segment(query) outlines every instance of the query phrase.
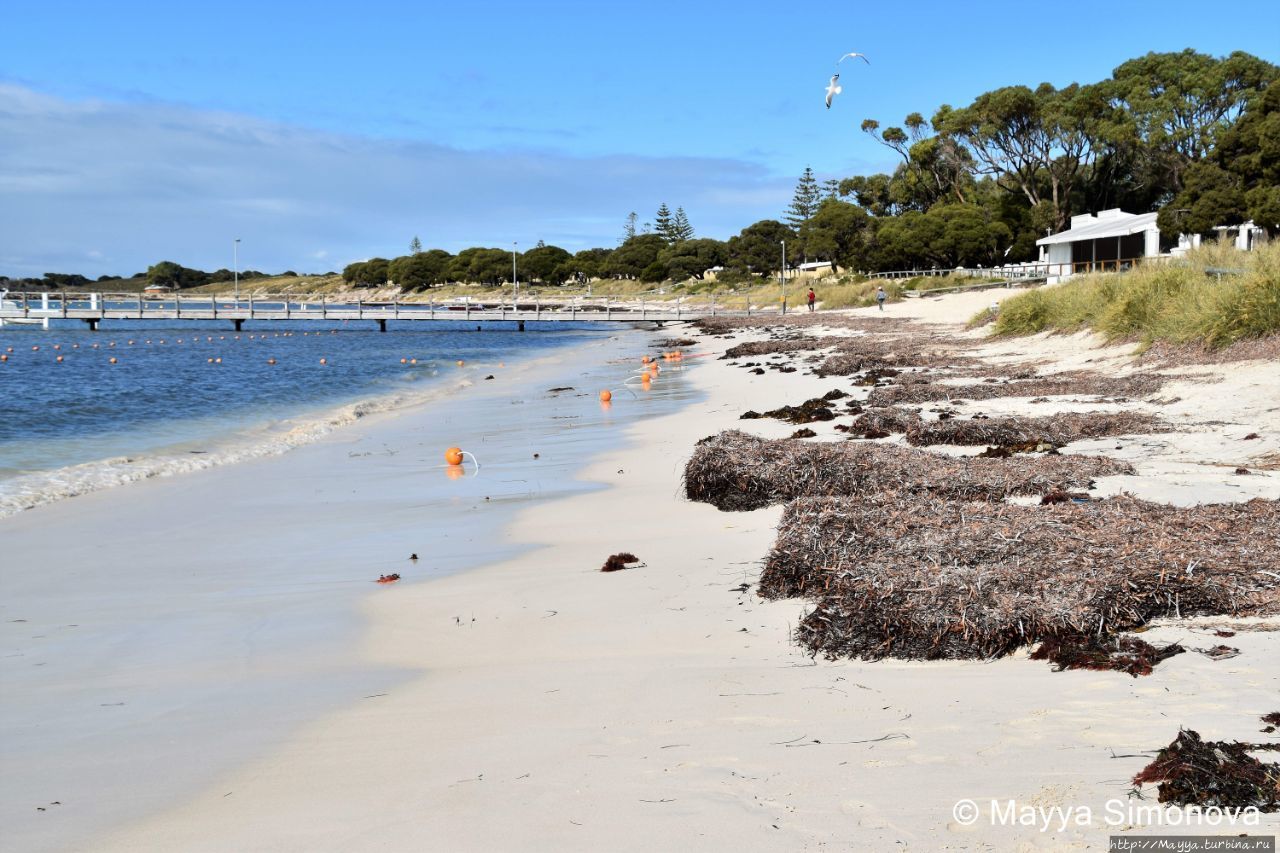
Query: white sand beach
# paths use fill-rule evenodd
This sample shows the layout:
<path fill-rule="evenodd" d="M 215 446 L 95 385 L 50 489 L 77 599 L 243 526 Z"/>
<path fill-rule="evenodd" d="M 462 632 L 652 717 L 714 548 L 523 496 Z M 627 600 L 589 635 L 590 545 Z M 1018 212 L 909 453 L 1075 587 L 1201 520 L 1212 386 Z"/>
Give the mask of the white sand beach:
<path fill-rule="evenodd" d="M 1277 833 L 1276 814 L 1246 828 L 1153 826 L 1128 814 L 1131 777 L 1184 726 L 1216 739 L 1259 740 L 1259 716 L 1280 707 L 1280 620 L 1253 620 L 1230 641 L 1241 655 L 1221 662 L 1193 652 L 1174 657 L 1142 679 L 1118 672 L 1058 671 L 1021 653 L 995 661 L 816 661 L 790 639 L 804 602 L 763 602 L 754 587 L 782 508 L 730 514 L 684 499 L 679 475 L 697 440 L 730 427 L 782 438 L 795 428 L 774 420 L 738 421 L 743 410 L 772 408 L 851 386 L 846 377 L 746 372 L 716 358 L 733 341 L 702 337 L 683 363 L 681 379 L 698 397 L 669 414 L 628 426 L 611 446 L 575 446 L 570 433 L 556 451 L 565 473 L 585 454 L 595 458 L 576 476 L 604 487 L 525 502 L 503 530 L 480 526 L 481 548 L 508 548 L 511 557 L 477 568 L 351 594 L 360 596 L 363 621 L 328 614 L 340 628 L 305 661 L 285 659 L 259 673 L 264 692 L 284 686 L 296 666 L 312 667 L 320 677 L 306 682 L 323 695 L 261 738 L 237 741 L 212 760 L 205 740 L 167 743 L 162 762 L 139 762 L 149 747 L 132 736 L 120 738 L 118 760 L 80 769 L 99 814 L 87 836 L 47 834 L 23 817 L 28 849 L 244 851 L 671 849 L 1106 850 L 1108 833 Z M 216 579 L 219 564 L 201 556 L 256 516 L 258 525 L 233 553 L 270 576 L 292 548 L 353 562 L 376 536 L 397 559 L 414 548 L 413 483 L 389 462 L 336 480 L 324 464 L 395 432 L 394 417 L 347 428 L 333 441 L 281 457 L 88 496 L 0 522 L 6 543 L 68 531 L 60 553 L 86 570 L 112 571 L 99 555 L 123 553 L 114 536 L 143 537 L 148 569 Z M 1196 377 L 1161 395 L 1178 401 L 1146 405 L 1186 430 L 1128 442 L 1102 439 L 1069 450 L 1112 453 L 1135 463 L 1139 476 L 1101 479 L 1097 490 L 1181 503 L 1280 497 L 1280 389 L 1273 364 L 1254 362 L 1194 367 Z M 988 358 L 1035 357 L 1059 366 L 1127 370 L 1131 347 L 1103 347 L 1078 335 L 986 343 L 958 326 L 993 298 L 990 292 L 894 304 L 883 314 L 951 324 Z M 114 800 L 112 774 L 168 772 L 179 767 L 178 796 L 155 796 L 129 809 Z M 1092 815 L 1084 825 L 1003 825 L 988 813 L 991 800 Z M 1163 623 L 1146 635 L 1195 647 L 1215 645 L 1213 627 L 1241 621 L 1218 618 Z M 197 685 L 216 660 L 184 655 L 176 651 L 138 662 L 138 682 L 179 669 Z M 48 824 L 86 803 L 42 789 L 20 806 Z M 172 500 L 214 508 L 199 524 L 152 526 Z M 498 455 L 471 484 L 528 474 L 529 464 Z M 217 598 L 199 597 L 205 610 L 193 629 L 218 642 Z M 640 557 L 640 568 L 607 574 L 598 571 L 605 557 L 624 550 Z M 112 607 L 167 609 L 165 586 L 144 601 L 122 594 Z M 1045 413 L 1045 406 L 997 399 L 982 410 Z M 59 687 L 69 697 L 92 680 L 92 660 Z M 229 729 L 253 731 L 256 717 L 238 712 L 217 722 Z M 267 589 L 256 601 L 266 625 L 280 629 Z M 977 803 L 980 817 L 970 825 L 954 806 L 964 799 Z M 618 395 L 611 416 L 625 426 L 630 398 Z M 227 499 L 248 489 L 260 496 L 244 505 Z M 118 530 L 123 507 L 140 521 Z M 820 439 L 835 437 L 829 424 L 814 424 Z M 413 456 L 437 465 L 434 446 Z M 374 576 L 397 563 L 364 563 Z M 37 595 L 35 581 L 8 594 Z"/>

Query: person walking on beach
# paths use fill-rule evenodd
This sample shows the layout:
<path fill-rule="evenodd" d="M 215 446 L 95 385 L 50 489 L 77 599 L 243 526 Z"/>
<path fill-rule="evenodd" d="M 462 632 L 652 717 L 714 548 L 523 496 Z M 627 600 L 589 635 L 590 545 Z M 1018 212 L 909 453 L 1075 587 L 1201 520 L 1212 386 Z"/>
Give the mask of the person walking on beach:
<path fill-rule="evenodd" d="M 807 299 L 808 309 L 811 313 L 815 310 L 816 294 L 812 287 L 808 290 Z"/>
<path fill-rule="evenodd" d="M 887 298 L 887 295 L 882 286 L 877 288 L 876 299 L 880 311 L 884 311 L 884 305 Z"/>

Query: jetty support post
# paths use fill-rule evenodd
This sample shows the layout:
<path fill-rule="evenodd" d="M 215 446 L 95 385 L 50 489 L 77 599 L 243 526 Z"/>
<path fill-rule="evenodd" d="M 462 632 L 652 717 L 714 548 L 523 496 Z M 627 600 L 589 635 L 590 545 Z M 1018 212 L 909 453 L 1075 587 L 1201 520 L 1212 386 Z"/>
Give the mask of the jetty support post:
<path fill-rule="evenodd" d="M 233 319 L 234 331 L 238 333 L 242 331 L 243 321 L 244 323 L 243 317 L 238 319 Z"/>
<path fill-rule="evenodd" d="M 100 321 L 99 318 L 84 318 L 84 322 L 89 326 L 89 330 L 94 332 L 98 331 L 98 326 Z"/>
<path fill-rule="evenodd" d="M 378 318 L 377 321 L 379 325 L 379 331 L 385 333 L 387 330 L 387 320 L 384 318 Z"/>
<path fill-rule="evenodd" d="M 525 324 L 525 320 L 518 320 L 518 331 L 523 332 L 526 330 Z"/>

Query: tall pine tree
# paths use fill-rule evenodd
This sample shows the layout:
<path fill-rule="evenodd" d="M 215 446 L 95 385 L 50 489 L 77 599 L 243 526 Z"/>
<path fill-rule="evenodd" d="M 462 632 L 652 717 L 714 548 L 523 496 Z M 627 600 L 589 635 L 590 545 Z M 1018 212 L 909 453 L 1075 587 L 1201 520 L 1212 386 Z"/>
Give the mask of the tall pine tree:
<path fill-rule="evenodd" d="M 676 242 L 673 229 L 673 221 L 671 212 L 664 201 L 660 206 L 656 213 L 654 225 L 656 233 L 668 243 L 672 243 Z"/>
<path fill-rule="evenodd" d="M 637 213 L 633 211 L 627 215 L 624 226 L 624 235 L 618 242 L 623 243 L 635 237 L 637 233 L 636 226 L 638 218 Z"/>
<path fill-rule="evenodd" d="M 823 200 L 837 198 L 839 193 L 839 181 L 836 179 L 830 179 L 823 182 Z"/>
<path fill-rule="evenodd" d="M 415 255 L 419 254 L 423 251 L 422 244 L 418 236 L 415 235 L 412 240 L 409 247 L 410 253 L 411 255 Z"/>
<path fill-rule="evenodd" d="M 678 207 L 673 218 L 672 227 L 674 238 L 674 242 L 682 242 L 693 238 L 695 232 L 688 219 L 682 207 Z"/>
<path fill-rule="evenodd" d="M 822 199 L 818 183 L 810 167 L 806 167 L 797 185 L 792 202 L 784 216 L 793 229 L 797 229 L 816 213 Z"/>

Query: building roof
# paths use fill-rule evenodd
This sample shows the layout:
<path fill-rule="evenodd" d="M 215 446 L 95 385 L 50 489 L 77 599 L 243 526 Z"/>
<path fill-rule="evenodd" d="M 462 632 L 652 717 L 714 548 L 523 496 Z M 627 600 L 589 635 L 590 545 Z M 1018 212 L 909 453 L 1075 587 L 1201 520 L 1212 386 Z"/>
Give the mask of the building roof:
<path fill-rule="evenodd" d="M 1105 211 L 1097 218 L 1088 215 L 1072 217 L 1072 228 L 1038 240 L 1036 245 L 1046 245 L 1112 237 L 1120 237 L 1155 229 L 1157 213 L 1131 214 L 1115 211 Z"/>
<path fill-rule="evenodd" d="M 816 270 L 825 267 L 829 267 L 832 265 L 830 261 L 817 261 L 813 262 L 803 263 L 792 267 L 793 269 L 804 270 Z"/>

